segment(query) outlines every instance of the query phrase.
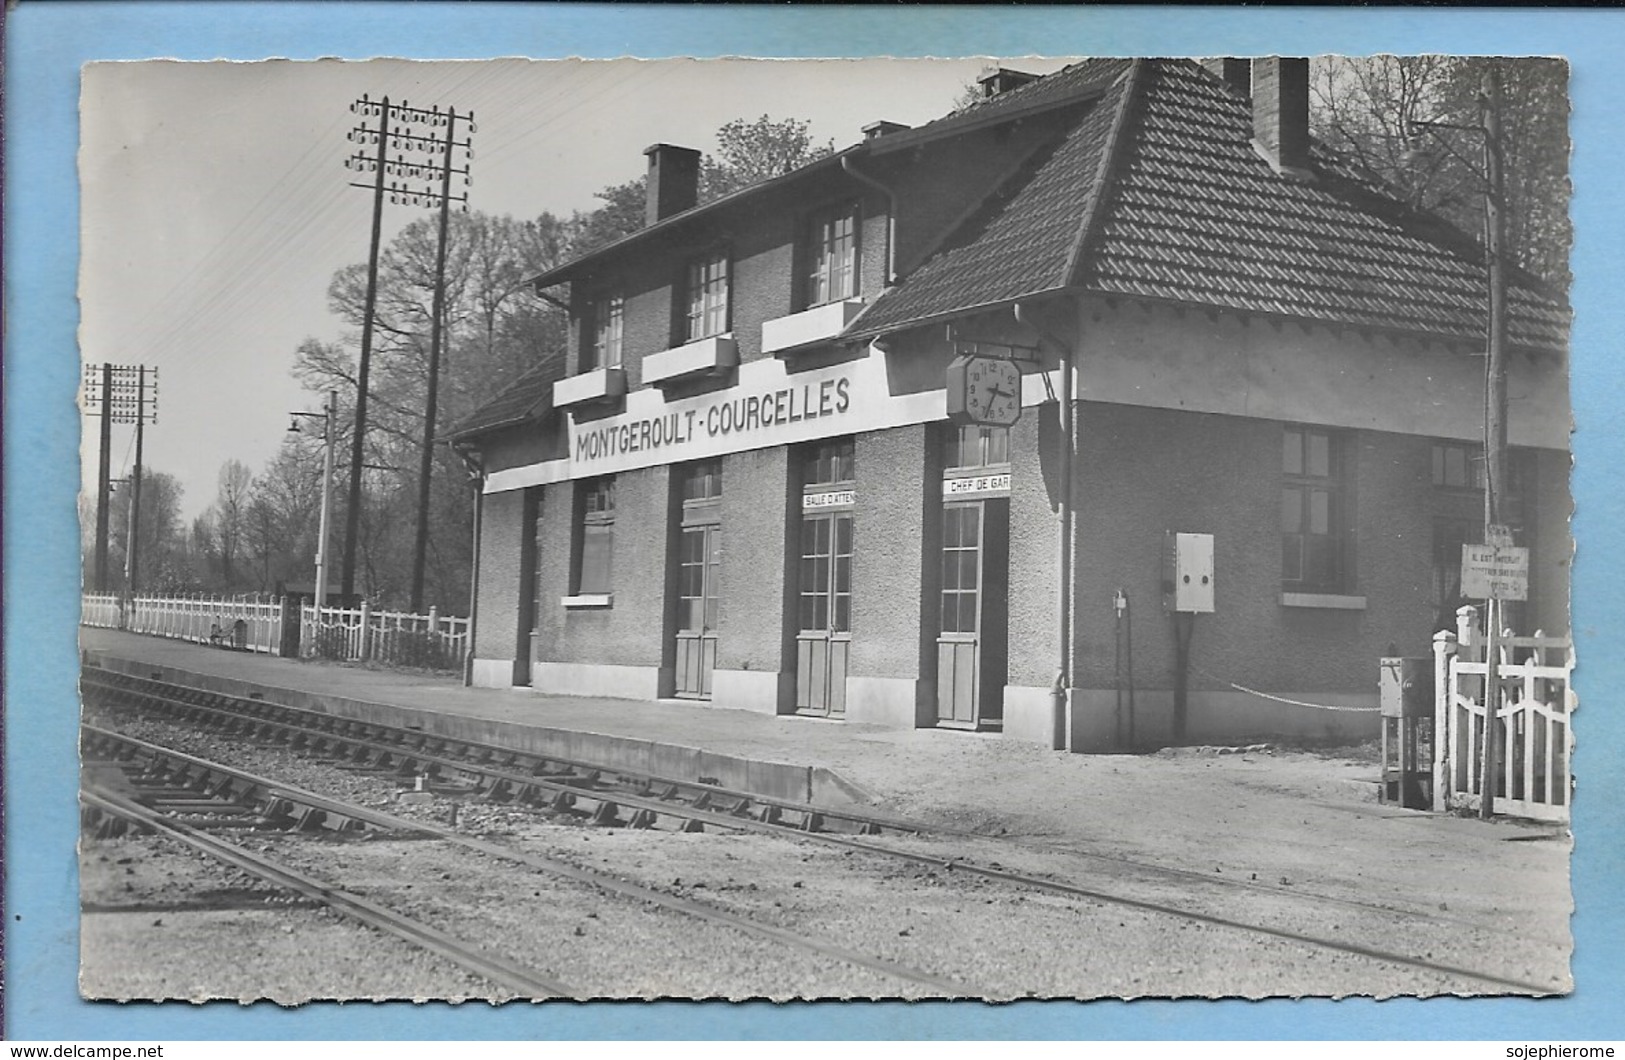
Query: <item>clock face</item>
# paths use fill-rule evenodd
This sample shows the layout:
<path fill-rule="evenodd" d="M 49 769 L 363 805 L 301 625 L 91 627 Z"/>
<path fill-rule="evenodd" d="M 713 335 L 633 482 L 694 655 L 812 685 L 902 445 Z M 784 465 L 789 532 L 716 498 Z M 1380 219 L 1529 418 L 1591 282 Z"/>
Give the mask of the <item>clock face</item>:
<path fill-rule="evenodd" d="M 1021 413 L 1021 372 L 1016 362 L 1007 359 L 976 355 L 957 357 L 949 366 L 947 387 L 950 419 L 957 423 L 996 426 L 1007 426 L 1017 422 Z"/>

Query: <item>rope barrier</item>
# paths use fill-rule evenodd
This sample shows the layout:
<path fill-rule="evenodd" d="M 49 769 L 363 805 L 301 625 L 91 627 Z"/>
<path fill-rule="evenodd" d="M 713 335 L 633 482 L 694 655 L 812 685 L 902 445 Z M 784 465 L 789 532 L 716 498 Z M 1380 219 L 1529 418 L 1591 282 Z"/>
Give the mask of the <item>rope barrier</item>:
<path fill-rule="evenodd" d="M 1268 694 L 1233 682 L 1229 682 L 1192 664 L 1191 669 L 1195 672 L 1243 693 L 1267 700 L 1300 707 L 1338 712 L 1376 713 L 1380 711 L 1382 707 L 1362 707 L 1314 703 Z"/>

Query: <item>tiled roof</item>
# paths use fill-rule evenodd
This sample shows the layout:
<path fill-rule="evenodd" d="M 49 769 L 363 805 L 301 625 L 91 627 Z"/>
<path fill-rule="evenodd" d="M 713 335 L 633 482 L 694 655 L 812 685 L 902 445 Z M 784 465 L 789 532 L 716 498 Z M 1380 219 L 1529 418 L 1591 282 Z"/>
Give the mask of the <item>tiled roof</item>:
<path fill-rule="evenodd" d="M 1053 76 L 1066 79 L 1074 91 L 1108 82 L 1089 108 L 1055 140 L 1039 148 L 973 216 L 895 290 L 882 296 L 855 323 L 856 333 L 873 334 L 898 326 L 1033 296 L 1065 286 L 1084 224 L 1097 202 L 1101 175 L 1116 120 L 1128 91 L 1128 62 L 1108 60 L 1079 64 Z M 1036 91 L 1049 78 L 1008 94 Z M 1001 96 L 982 105 L 990 108 Z"/>
<path fill-rule="evenodd" d="M 1486 318 L 1487 286 L 1482 252 L 1472 240 L 1431 216 L 1412 211 L 1317 144 L 1311 156 L 1317 179 L 1309 183 L 1276 174 L 1252 146 L 1251 105 L 1198 65 L 1184 60 L 1142 60 L 1099 105 L 1082 114 L 1049 151 L 1041 153 L 936 253 L 854 323 L 853 338 L 1067 288 L 1482 342 Z M 1568 311 L 1562 300 L 1511 269 L 1508 340 L 1514 345 L 1555 351 L 1566 347 Z M 1055 271 L 1062 260 L 1075 263 L 1067 276 Z"/>
<path fill-rule="evenodd" d="M 551 408 L 552 384 L 563 376 L 564 357 L 556 352 L 547 355 L 536 365 L 529 369 L 453 428 L 450 434 L 451 440 L 459 440 L 543 417 Z"/>
<path fill-rule="evenodd" d="M 1087 60 L 988 98 L 982 99 L 963 109 L 915 128 L 892 133 L 866 143 L 870 153 L 878 154 L 912 147 L 921 141 L 959 134 L 980 126 L 1010 121 L 1052 108 L 1074 104 L 1089 97 L 1120 77 L 1132 64 L 1132 60 L 1115 58 Z"/>

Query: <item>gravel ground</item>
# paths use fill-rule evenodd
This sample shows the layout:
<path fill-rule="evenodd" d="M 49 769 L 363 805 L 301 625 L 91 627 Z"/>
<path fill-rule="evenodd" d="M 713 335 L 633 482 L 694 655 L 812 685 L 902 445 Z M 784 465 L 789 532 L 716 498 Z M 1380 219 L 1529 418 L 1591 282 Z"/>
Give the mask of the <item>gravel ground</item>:
<path fill-rule="evenodd" d="M 395 781 L 303 760 L 282 750 L 125 719 L 119 729 L 340 798 L 446 823 L 454 817 L 459 830 L 561 859 L 954 980 L 972 997 L 1379 995 L 1498 991 L 1485 983 L 1115 904 L 1055 896 L 793 839 L 717 833 L 692 834 L 585 828 L 518 810 L 441 798 L 420 809 L 394 805 Z M 592 887 L 420 840 L 312 841 L 291 836 L 260 836 L 251 841 L 363 894 L 544 971 L 584 997 L 888 997 L 932 995 L 918 986 L 598 891 Z M 887 807 L 1008 834 L 1004 838 L 888 841 L 1068 880 L 1107 892 L 1274 928 L 1386 949 L 1566 990 L 1568 949 L 1528 910 L 1496 908 L 1493 889 L 1475 903 L 1470 887 L 1456 907 L 1410 890 L 1367 887 L 1350 866 L 1320 861 L 1308 836 L 1304 852 L 1276 851 L 1260 864 L 1251 838 L 1208 856 L 1212 836 L 1186 845 L 1066 841 L 1033 822 L 902 804 Z M 359 958 L 387 941 L 314 911 L 252 909 L 192 911 L 189 896 L 209 894 L 186 877 L 164 877 L 163 900 L 189 909 L 163 914 L 164 927 L 141 922 L 146 912 L 101 913 L 88 886 L 83 978 L 87 995 L 124 997 L 500 997 L 490 986 L 422 960 Z M 1280 785 L 1279 759 L 1254 776 L 1248 756 L 1172 758 L 1199 776 L 1217 767 L 1235 795 L 1218 818 L 1248 817 L 1248 784 Z M 231 932 L 238 948 L 214 947 L 174 931 L 176 915 L 198 918 L 198 932 Z M 1321 762 L 1328 798 L 1348 798 L 1340 764 Z M 1513 857 L 1549 858 L 1553 843 L 1497 844 Z M 1424 855 L 1427 846 L 1400 832 L 1404 852 Z M 242 942 L 263 935 L 268 939 L 245 961 Z M 153 865 L 168 865 L 174 854 L 154 851 Z"/>
<path fill-rule="evenodd" d="M 216 998 L 296 1004 L 314 997 L 337 999 L 462 999 L 486 997 L 489 985 L 414 946 L 342 918 L 165 837 L 152 835 L 81 841 L 81 992 L 87 999 L 203 1001 Z"/>

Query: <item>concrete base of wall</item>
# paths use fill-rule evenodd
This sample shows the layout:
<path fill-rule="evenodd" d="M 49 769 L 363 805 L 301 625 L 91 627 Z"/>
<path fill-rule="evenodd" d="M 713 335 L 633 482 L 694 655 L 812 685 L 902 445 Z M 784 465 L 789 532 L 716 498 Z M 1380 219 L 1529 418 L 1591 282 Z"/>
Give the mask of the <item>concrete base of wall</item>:
<path fill-rule="evenodd" d="M 863 677 L 848 676 L 846 687 L 846 719 L 851 722 L 870 724 L 891 729 L 911 729 L 930 725 L 932 718 L 922 715 L 924 698 L 920 681 L 908 678 Z"/>
<path fill-rule="evenodd" d="M 1007 686 L 1004 691 L 1003 736 L 1008 739 L 1037 744 L 1056 750 L 1054 708 L 1051 689 L 1026 686 Z"/>
<path fill-rule="evenodd" d="M 772 671 L 715 669 L 712 676 L 712 704 L 718 707 L 746 710 L 758 713 L 777 714 L 793 712 L 795 675 Z"/>
<path fill-rule="evenodd" d="M 655 700 L 661 695 L 661 670 L 657 667 L 647 667 L 551 662 L 536 662 L 532 669 L 532 688 L 539 693 L 639 700 Z"/>
<path fill-rule="evenodd" d="M 474 658 L 471 664 L 471 682 L 474 687 L 500 689 L 514 688 L 514 676 L 515 664 L 513 660 Z"/>
<path fill-rule="evenodd" d="M 1232 691 L 1193 691 L 1188 695 L 1185 745 L 1294 741 L 1309 743 L 1353 743 L 1377 738 L 1379 730 L 1376 693 L 1270 692 L 1282 698 L 1319 706 L 1299 706 Z M 1141 749 L 1169 745 L 1173 740 L 1173 695 L 1170 689 L 1137 691 L 1131 714 L 1125 694 L 1120 716 L 1115 689 L 1074 689 L 1069 696 L 1070 750 L 1083 753 Z"/>

